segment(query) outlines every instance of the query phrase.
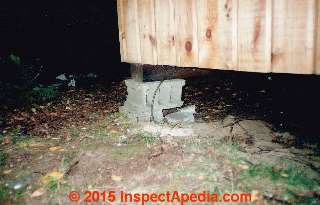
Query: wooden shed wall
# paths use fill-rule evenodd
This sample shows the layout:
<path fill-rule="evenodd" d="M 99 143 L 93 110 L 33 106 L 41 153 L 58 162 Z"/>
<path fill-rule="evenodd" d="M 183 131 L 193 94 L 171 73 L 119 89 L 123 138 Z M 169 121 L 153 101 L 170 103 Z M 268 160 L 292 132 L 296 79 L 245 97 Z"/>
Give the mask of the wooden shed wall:
<path fill-rule="evenodd" d="M 158 65 L 170 65 L 184 67 L 192 67 L 259 72 L 269 72 L 311 74 L 320 74 L 320 17 L 319 13 L 320 7 L 320 0 L 118 0 L 119 35 L 121 52 L 121 58 L 122 62 Z"/>

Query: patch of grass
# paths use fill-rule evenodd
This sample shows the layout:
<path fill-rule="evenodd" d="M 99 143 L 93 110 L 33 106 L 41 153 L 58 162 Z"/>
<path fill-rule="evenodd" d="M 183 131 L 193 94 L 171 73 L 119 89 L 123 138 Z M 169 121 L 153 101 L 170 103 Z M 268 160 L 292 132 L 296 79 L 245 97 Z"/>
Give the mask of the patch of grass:
<path fill-rule="evenodd" d="M 6 118 L 5 118 L 1 116 L 0 117 L 0 126 L 5 124 L 6 122 Z M 1 132 L 0 135 L 0 139 L 2 135 L 2 134 Z"/>
<path fill-rule="evenodd" d="M 24 197 L 26 193 L 26 189 L 21 189 L 23 190 L 19 190 L 15 192 L 15 197 L 14 195 L 15 199 L 15 200 L 19 200 L 23 198 Z"/>
<path fill-rule="evenodd" d="M 25 196 L 26 192 L 26 188 L 21 189 L 19 190 L 15 190 L 11 189 L 7 186 L 6 185 L 4 181 L 0 183 L 0 203 L 6 201 L 12 201 L 17 202 L 23 198 Z M 1 180 L 3 180 L 2 178 Z"/>
<path fill-rule="evenodd" d="M 51 192 L 56 193 L 58 190 L 60 186 L 61 182 L 57 179 L 53 177 L 50 177 L 48 182 L 45 186 L 45 188 L 49 190 Z"/>
<path fill-rule="evenodd" d="M 71 137 L 74 138 L 78 138 L 80 136 L 81 130 L 80 132 L 79 128 L 71 128 L 69 132 Z"/>
<path fill-rule="evenodd" d="M 318 198 L 314 197 L 297 197 L 296 195 L 295 199 L 294 204 L 299 205 L 318 205 L 320 204 L 320 200 Z"/>
<path fill-rule="evenodd" d="M 302 170 L 297 167 L 292 166 L 284 169 L 280 169 L 273 165 L 267 164 L 257 164 L 259 165 L 255 165 L 251 166 L 248 170 L 246 170 L 243 176 L 245 176 L 253 178 L 265 178 L 269 179 L 274 182 L 277 181 L 281 182 L 285 184 L 296 188 L 307 189 L 312 189 L 316 187 L 320 183 L 315 179 L 313 179 L 307 176 Z"/>
<path fill-rule="evenodd" d="M 4 185 L 6 184 L 1 183 L 0 186 L 0 202 L 9 199 L 10 195 L 10 190 Z"/>
<path fill-rule="evenodd" d="M 128 117 L 121 113 L 117 112 L 118 113 L 113 113 L 111 118 L 110 116 L 108 120 L 106 121 L 110 123 L 115 123 L 119 125 L 124 129 L 127 129 L 134 126 L 130 120 L 129 121 Z"/>
<path fill-rule="evenodd" d="M 296 167 L 289 167 L 283 170 L 282 169 L 282 173 L 289 177 L 284 178 L 286 179 L 286 183 L 292 186 L 299 186 L 310 189 L 313 189 L 315 186 L 320 185 L 319 180 L 316 180 L 308 177 L 303 171 Z"/>
<path fill-rule="evenodd" d="M 268 178 L 273 181 L 279 180 L 281 177 L 281 175 L 278 169 L 277 171 L 274 166 L 267 164 L 260 164 L 258 165 L 254 165 L 249 168 L 245 173 L 244 175 L 245 177 L 256 178 L 260 177 L 263 178 Z"/>
<path fill-rule="evenodd" d="M 135 135 L 140 139 L 143 140 L 147 145 L 151 145 L 154 144 L 157 138 L 157 136 L 155 136 L 151 133 L 147 132 L 139 132 Z"/>
<path fill-rule="evenodd" d="M 320 183 L 318 179 L 313 177 L 310 172 L 308 176 L 308 171 L 304 168 L 302 169 L 298 167 L 293 166 L 289 166 L 285 168 L 278 168 L 277 166 L 270 164 L 259 164 L 251 166 L 248 170 L 243 171 L 240 178 L 242 179 L 242 181 L 249 185 L 254 184 L 258 181 L 264 185 L 263 189 L 267 188 L 277 187 L 278 191 L 274 194 L 281 196 L 282 195 L 284 200 L 289 202 L 293 204 L 319 204 L 320 202 L 319 198 L 309 193 L 319 193 L 320 187 Z"/>
<path fill-rule="evenodd" d="M 291 199 L 292 204 L 301 205 L 316 205 L 320 204 L 320 202 L 319 198 L 316 197 L 311 195 L 307 196 L 302 196 L 301 194 L 297 194 L 289 190 L 286 190 L 288 191 L 284 194 L 286 198 Z"/>
<path fill-rule="evenodd" d="M 52 171 L 54 172 L 49 173 L 42 179 L 43 187 L 45 188 L 52 193 L 58 193 L 63 187 L 67 186 L 66 182 L 63 179 L 64 176 L 62 174 L 64 173 L 60 172 Z"/>
<path fill-rule="evenodd" d="M 9 134 L 12 144 L 14 144 L 14 145 L 18 143 L 18 142 L 22 142 L 27 141 L 31 139 L 31 136 L 23 134 L 22 132 L 21 134 L 21 131 L 17 129 L 18 130 L 14 130 Z"/>
<path fill-rule="evenodd" d="M 120 117 L 121 115 L 122 114 L 118 112 L 116 113 L 111 113 L 107 115 L 107 121 L 110 122 L 114 121 L 115 119 Z"/>
<path fill-rule="evenodd" d="M 230 161 L 235 164 L 239 164 L 239 162 L 248 160 L 247 159 L 247 155 L 244 153 L 240 151 L 240 148 L 238 144 L 224 142 L 224 143 L 215 144 L 214 146 L 218 153 L 219 153 L 224 156 L 224 158 L 228 159 Z"/>
<path fill-rule="evenodd" d="M 117 131 L 113 131 L 109 133 L 111 138 L 114 139 L 118 139 L 121 135 L 121 133 Z"/>
<path fill-rule="evenodd" d="M 145 152 L 146 148 L 143 143 L 138 143 L 140 144 L 130 144 L 126 146 L 117 147 L 113 147 L 107 150 L 110 152 L 110 156 L 116 158 L 122 158 L 127 159 L 128 157 L 132 157 L 137 155 L 142 154 Z"/>
<path fill-rule="evenodd" d="M 40 85 L 35 87 L 34 87 L 32 91 L 32 95 L 36 100 L 42 102 L 40 101 L 47 102 L 45 101 L 50 101 L 56 98 L 57 94 L 57 87 L 53 86 L 44 86 Z"/>
<path fill-rule="evenodd" d="M 0 149 L 0 168 L 4 166 L 5 166 L 8 156 L 8 154 L 4 152 L 4 151 Z"/>
<path fill-rule="evenodd" d="M 72 151 L 74 152 L 67 152 L 63 157 L 61 161 L 61 163 L 59 169 L 60 171 L 65 172 L 70 168 L 70 163 L 72 163 L 72 161 L 74 158 L 76 154 L 76 152 Z"/>

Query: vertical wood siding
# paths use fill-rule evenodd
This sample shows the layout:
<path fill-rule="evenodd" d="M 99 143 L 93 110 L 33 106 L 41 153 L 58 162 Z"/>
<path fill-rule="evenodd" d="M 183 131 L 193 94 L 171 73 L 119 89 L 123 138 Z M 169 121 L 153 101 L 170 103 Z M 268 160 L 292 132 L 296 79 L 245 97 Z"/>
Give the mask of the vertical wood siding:
<path fill-rule="evenodd" d="M 122 62 L 158 65 L 170 65 L 184 67 L 194 67 L 245 71 L 254 72 L 267 72 L 309 74 L 315 73 L 320 75 L 320 17 L 319 13 L 320 5 L 320 0 L 118 0 L 119 35 L 121 58 Z"/>

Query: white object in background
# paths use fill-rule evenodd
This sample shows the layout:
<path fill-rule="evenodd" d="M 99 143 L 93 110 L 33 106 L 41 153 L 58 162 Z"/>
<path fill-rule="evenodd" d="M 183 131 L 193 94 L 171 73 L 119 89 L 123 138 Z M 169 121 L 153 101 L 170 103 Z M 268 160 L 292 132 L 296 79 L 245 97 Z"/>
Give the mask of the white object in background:
<path fill-rule="evenodd" d="M 65 75 L 66 74 L 62 74 L 58 76 L 57 75 L 56 79 L 64 81 L 68 80 Z"/>

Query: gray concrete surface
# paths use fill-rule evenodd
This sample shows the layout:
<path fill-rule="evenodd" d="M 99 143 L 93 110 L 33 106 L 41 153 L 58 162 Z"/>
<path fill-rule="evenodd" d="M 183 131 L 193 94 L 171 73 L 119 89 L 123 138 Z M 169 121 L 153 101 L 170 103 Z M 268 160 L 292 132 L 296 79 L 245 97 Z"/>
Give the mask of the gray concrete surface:
<path fill-rule="evenodd" d="M 180 109 L 176 112 L 166 115 L 165 118 L 166 122 L 167 122 L 172 125 L 175 125 L 185 123 L 192 123 L 195 121 L 194 114 L 196 113 L 194 104 L 193 106 L 188 106 Z"/>
<path fill-rule="evenodd" d="M 127 94 L 127 99 L 123 106 L 120 108 L 120 112 L 124 113 L 131 119 L 135 121 L 151 121 L 153 115 L 154 121 L 159 122 L 163 122 L 164 118 L 162 111 L 165 109 L 168 109 L 180 107 L 183 105 L 183 101 L 181 100 L 182 94 L 182 89 L 185 84 L 185 80 L 180 79 L 166 80 L 162 82 L 161 81 L 147 82 L 138 82 L 132 79 L 124 81 L 127 87 L 128 96 Z M 151 111 L 153 106 L 153 112 Z"/>

